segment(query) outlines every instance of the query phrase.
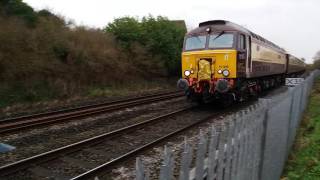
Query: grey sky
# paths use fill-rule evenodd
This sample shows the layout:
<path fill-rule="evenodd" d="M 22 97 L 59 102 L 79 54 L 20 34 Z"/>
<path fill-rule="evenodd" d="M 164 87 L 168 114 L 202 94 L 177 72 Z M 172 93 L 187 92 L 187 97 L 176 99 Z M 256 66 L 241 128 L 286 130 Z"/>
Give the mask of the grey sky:
<path fill-rule="evenodd" d="M 23 0 L 28 4 L 39 10 L 44 8 L 49 9 L 56 13 L 64 16 L 75 21 L 79 25 L 84 25 L 94 27 L 103 27 L 115 18 L 127 15 L 140 17 L 151 14 L 155 16 L 160 15 L 165 16 L 172 20 L 181 19 L 185 20 L 189 28 L 196 27 L 199 22 L 208 20 L 219 19 L 229 20 L 244 26 L 254 32 L 284 48 L 290 53 L 298 57 L 302 57 L 306 58 L 308 63 L 312 62 L 312 58 L 320 48 L 320 13 L 319 9 L 320 5 L 320 0 L 182 0 L 155 0 L 94 0 Z"/>

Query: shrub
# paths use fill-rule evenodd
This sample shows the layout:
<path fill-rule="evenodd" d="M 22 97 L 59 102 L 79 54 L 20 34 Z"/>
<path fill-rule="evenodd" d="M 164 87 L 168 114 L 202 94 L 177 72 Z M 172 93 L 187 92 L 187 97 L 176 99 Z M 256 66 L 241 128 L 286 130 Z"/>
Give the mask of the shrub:
<path fill-rule="evenodd" d="M 21 0 L 2 0 L 0 4 L 2 10 L 2 14 L 3 13 L 10 16 L 11 15 L 13 15 L 21 17 L 30 25 L 34 26 L 37 20 L 37 15 L 32 8 Z"/>
<path fill-rule="evenodd" d="M 313 68 L 315 68 L 320 69 L 320 51 L 317 51 L 317 52 L 313 58 L 314 62 L 313 64 Z"/>
<path fill-rule="evenodd" d="M 156 18 L 150 15 L 146 17 L 143 17 L 141 21 L 139 21 L 135 18 L 131 17 L 126 17 L 115 19 L 113 23 L 109 23 L 105 30 L 107 32 L 113 33 L 123 46 L 130 51 L 133 43 L 138 43 L 144 46 L 151 53 L 152 57 L 159 57 L 165 66 L 169 75 L 179 75 L 180 65 L 181 51 L 182 47 L 184 34 L 186 33 L 186 29 L 180 26 L 164 17 L 159 16 Z"/>

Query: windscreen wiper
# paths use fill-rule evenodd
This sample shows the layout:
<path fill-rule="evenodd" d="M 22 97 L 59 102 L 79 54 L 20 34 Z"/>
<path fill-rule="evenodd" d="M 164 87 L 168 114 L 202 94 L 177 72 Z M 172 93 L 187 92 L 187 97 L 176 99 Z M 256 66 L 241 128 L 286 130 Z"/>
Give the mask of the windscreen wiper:
<path fill-rule="evenodd" d="M 218 38 L 226 32 L 224 31 L 223 31 L 219 33 L 212 41 L 216 40 Z"/>

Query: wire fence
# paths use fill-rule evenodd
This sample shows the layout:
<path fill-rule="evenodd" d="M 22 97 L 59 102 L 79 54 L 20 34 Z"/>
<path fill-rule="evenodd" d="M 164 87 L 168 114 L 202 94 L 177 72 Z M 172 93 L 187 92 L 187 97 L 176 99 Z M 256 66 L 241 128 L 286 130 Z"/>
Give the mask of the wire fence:
<path fill-rule="evenodd" d="M 183 146 L 183 151 L 179 157 L 175 157 L 173 151 L 165 147 L 162 164 L 160 168 L 159 179 L 164 180 L 178 179 L 181 180 L 201 180 L 205 179 L 210 180 L 273 180 L 280 179 L 284 165 L 287 159 L 298 128 L 308 101 L 308 97 L 311 91 L 313 85 L 314 79 L 320 75 L 320 71 L 313 71 L 300 85 L 293 87 L 289 87 L 289 90 L 269 99 L 261 99 L 255 104 L 242 111 L 228 117 L 222 122 L 211 127 L 209 133 L 200 132 L 199 137 L 199 141 L 195 149 L 186 140 Z M 136 159 L 136 180 L 149 180 L 148 167 L 144 167 L 142 160 L 139 158 Z M 173 172 L 179 171 L 178 175 Z M 180 164 L 176 168 L 175 164 Z"/>

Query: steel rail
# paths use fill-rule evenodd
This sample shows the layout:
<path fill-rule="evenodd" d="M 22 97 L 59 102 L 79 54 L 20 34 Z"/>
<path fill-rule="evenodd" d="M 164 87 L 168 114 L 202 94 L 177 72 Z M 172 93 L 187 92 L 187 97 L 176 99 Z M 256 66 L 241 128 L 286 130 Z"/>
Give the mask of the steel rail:
<path fill-rule="evenodd" d="M 143 127 L 148 124 L 158 121 L 162 119 L 167 118 L 182 112 L 192 109 L 194 107 L 187 107 L 170 113 L 153 118 L 142 122 L 125 127 L 117 130 L 100 135 L 75 143 L 66 146 L 50 151 L 37 155 L 9 164 L 0 167 L 0 177 L 3 177 L 21 170 L 29 168 L 32 166 L 53 160 L 65 155 L 79 151 L 84 148 L 92 146 L 101 142 L 108 138 L 114 137 L 120 134 L 127 132 L 133 131 L 134 129 Z"/>
<path fill-rule="evenodd" d="M 67 112 L 60 112 L 57 114 L 52 114 L 47 117 L 38 118 L 32 119 L 16 122 L 4 124 L 0 124 L 0 134 L 12 133 L 27 129 L 48 125 L 60 122 L 63 122 L 95 115 L 120 109 L 130 107 L 137 105 L 159 101 L 183 96 L 181 92 L 175 92 L 171 94 L 160 95 L 148 97 L 144 97 L 140 99 L 131 99 L 128 101 L 120 101 L 114 102 L 110 104 L 92 107 L 91 105 L 88 109 L 79 108 L 73 111 Z"/>
<path fill-rule="evenodd" d="M 147 149 L 149 149 L 162 142 L 163 142 L 169 138 L 173 137 L 182 132 L 194 127 L 195 126 L 211 119 L 215 116 L 214 115 L 210 115 L 210 116 L 186 126 L 175 131 L 149 143 L 145 145 L 133 150 L 114 159 L 108 162 L 90 170 L 86 172 L 75 177 L 71 178 L 71 180 L 88 180 L 88 179 L 97 177 L 98 174 L 101 174 L 115 165 L 125 161 L 133 157 L 143 151 Z"/>
<path fill-rule="evenodd" d="M 10 118 L 0 120 L 0 125 L 4 123 L 8 123 L 17 122 L 33 118 L 48 117 L 46 116 L 55 115 L 61 113 L 71 112 L 74 111 L 79 110 L 92 108 L 102 106 L 125 102 L 137 100 L 145 98 L 148 98 L 157 96 L 168 95 L 181 92 L 182 91 L 170 91 L 172 92 L 157 93 L 143 96 L 124 99 L 107 102 L 98 103 L 87 105 L 71 108 L 62 109 L 58 110 L 51 111 L 26 115 Z"/>

